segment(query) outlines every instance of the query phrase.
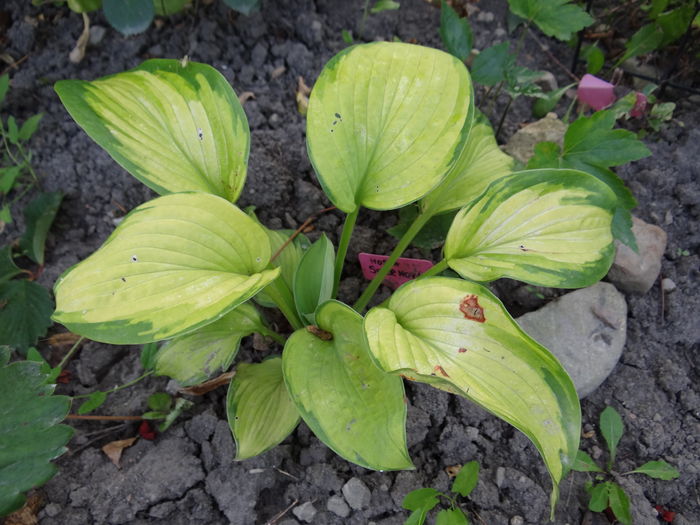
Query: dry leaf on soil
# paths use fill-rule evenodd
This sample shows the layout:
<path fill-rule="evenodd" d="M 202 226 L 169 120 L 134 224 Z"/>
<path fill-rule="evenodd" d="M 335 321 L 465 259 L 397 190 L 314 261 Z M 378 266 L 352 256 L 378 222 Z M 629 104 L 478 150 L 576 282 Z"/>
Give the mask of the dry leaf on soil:
<path fill-rule="evenodd" d="M 138 438 L 137 436 L 131 438 L 113 441 L 103 446 L 102 450 L 109 458 L 117 468 L 121 468 L 120 464 L 120 460 L 124 449 L 133 445 Z"/>

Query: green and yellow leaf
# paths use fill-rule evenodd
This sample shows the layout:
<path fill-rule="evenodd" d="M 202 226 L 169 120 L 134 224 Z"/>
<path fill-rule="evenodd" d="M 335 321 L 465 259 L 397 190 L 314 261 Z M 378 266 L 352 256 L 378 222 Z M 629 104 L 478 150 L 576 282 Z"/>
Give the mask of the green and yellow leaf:
<path fill-rule="evenodd" d="M 250 143 L 250 135 L 246 117 L 235 93 L 223 76 L 210 66 L 193 62 L 183 64 L 177 60 L 158 59 L 146 61 L 135 69 L 89 82 L 77 80 L 58 81 L 55 88 L 67 110 L 80 126 L 124 168 L 142 182 L 160 194 L 190 191 L 200 191 L 216 194 L 234 203 L 244 186 Z"/>
<path fill-rule="evenodd" d="M 543 169 L 519 172 L 493 183 L 479 199 L 458 213 L 447 236 L 445 246 L 445 258 L 449 266 L 465 278 L 477 281 L 489 281 L 502 277 L 508 277 L 537 285 L 564 288 L 576 288 L 590 285 L 601 279 L 607 272 L 614 257 L 611 226 L 616 200 L 611 190 L 597 179 L 585 173 L 572 170 Z"/>
<path fill-rule="evenodd" d="M 554 503 L 558 494 L 557 485 L 573 464 L 578 449 L 581 417 L 578 398 L 572 381 L 555 357 L 521 330 L 494 295 L 484 287 L 474 283 L 457 279 L 436 277 L 421 279 L 404 284 L 386 303 L 369 311 L 364 322 L 364 329 L 371 353 L 380 368 L 389 373 L 402 375 L 407 379 L 426 383 L 470 399 L 520 430 L 534 443 L 544 459 L 554 484 L 552 498 Z"/>
<path fill-rule="evenodd" d="M 400 378 L 385 374 L 374 365 L 364 344 L 361 317 L 349 307 L 336 301 L 328 301 L 317 310 L 316 319 L 318 327 L 297 330 L 288 340 L 283 353 L 283 371 L 290 394 L 304 420 L 317 437 L 342 457 L 361 466 L 377 470 L 411 469 L 412 464 L 407 452 L 405 428 L 406 409 L 403 386 Z"/>
<path fill-rule="evenodd" d="M 492 182 L 511 173 L 513 166 L 513 159 L 501 151 L 497 144 L 492 128 L 486 120 L 480 120 L 474 123 L 466 144 L 459 157 L 442 182 L 432 191 L 421 200 L 421 206 L 425 212 L 434 215 L 462 208 L 481 195 Z"/>
<path fill-rule="evenodd" d="M 57 308 L 53 318 L 74 332 L 94 340 L 114 344 L 138 344 L 167 339 L 193 331 L 218 319 L 257 293 L 279 275 L 279 269 L 266 270 L 270 257 L 269 243 L 263 229 L 234 205 L 220 197 L 204 193 L 184 193 L 160 197 L 138 207 L 127 216 L 97 252 L 65 273 L 56 283 L 55 290 Z"/>
<path fill-rule="evenodd" d="M 278 444 L 288 436 L 298 424 L 300 416 L 288 393 L 282 372 L 282 358 L 274 357 L 257 364 L 242 363 L 237 366 L 236 373 L 230 385 L 227 397 L 227 414 L 230 427 L 236 442 L 236 460 L 242 460 L 261 454 Z"/>
<path fill-rule="evenodd" d="M 166 342 L 159 350 L 155 359 L 155 370 L 157 375 L 166 375 L 176 380 L 181 386 L 192 386 L 208 379 L 219 370 L 224 371 L 228 369 L 236 356 L 242 338 L 264 329 L 264 323 L 260 314 L 252 304 L 244 302 L 219 319 L 193 332 L 175 338 Z"/>
<path fill-rule="evenodd" d="M 445 52 L 404 43 L 378 42 L 350 47 L 336 55 L 324 68 L 311 93 L 307 117 L 307 141 L 309 156 L 325 192 L 338 208 L 349 214 L 360 206 L 380 210 L 395 209 L 421 198 L 442 179 L 456 159 L 466 139 L 473 120 L 473 89 L 467 70 L 459 60 Z"/>

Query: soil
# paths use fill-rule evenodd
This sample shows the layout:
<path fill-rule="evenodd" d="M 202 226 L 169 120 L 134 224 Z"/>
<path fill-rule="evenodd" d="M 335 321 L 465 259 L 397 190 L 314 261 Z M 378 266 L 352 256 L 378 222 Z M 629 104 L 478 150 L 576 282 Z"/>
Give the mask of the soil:
<path fill-rule="evenodd" d="M 310 501 L 316 511 L 311 524 L 402 524 L 409 514 L 400 508 L 406 492 L 429 485 L 445 491 L 451 482 L 444 468 L 478 459 L 482 469 L 478 486 L 464 506 L 476 524 L 539 524 L 548 522 L 549 479 L 541 459 L 525 436 L 464 399 L 418 384 L 409 384 L 408 441 L 417 470 L 393 473 L 371 472 L 339 458 L 316 439 L 303 423 L 278 447 L 260 457 L 235 463 L 233 442 L 224 416 L 224 388 L 194 399 L 195 405 L 172 427 L 152 441 L 141 439 L 125 452 L 118 470 L 99 449 L 107 442 L 136 435 L 138 424 L 79 422 L 68 453 L 58 460 L 59 474 L 41 489 L 46 505 L 39 514 L 41 525 L 86 524 L 233 524 L 299 523 L 292 511 L 275 518 L 295 501 L 298 507 Z M 26 61 L 10 72 L 13 84 L 4 108 L 21 119 L 40 111 L 46 115 L 31 145 L 44 190 L 62 190 L 66 195 L 47 243 L 47 262 L 39 282 L 50 288 L 59 274 L 97 249 L 126 211 L 153 197 L 153 193 L 126 173 L 71 120 L 51 87 L 64 78 L 92 79 L 131 68 L 150 57 L 182 58 L 208 63 L 220 70 L 238 93 L 255 93 L 244 105 L 253 132 L 248 180 L 239 205 L 254 205 L 261 220 L 271 228 L 292 228 L 329 203 L 320 189 L 306 154 L 304 118 L 296 111 L 295 90 L 299 75 L 311 86 L 326 61 L 345 46 L 340 31 L 358 26 L 362 1 L 268 0 L 261 13 L 238 17 L 220 1 L 200 2 L 197 9 L 159 21 L 144 34 L 125 38 L 109 27 L 99 13 L 91 22 L 106 29 L 103 39 L 89 46 L 84 61 L 74 65 L 67 58 L 82 29 L 81 18 L 60 6 L 32 7 L 27 0 L 11 0 L 0 7 L 8 16 L 4 52 Z M 595 457 L 606 458 L 597 425 L 600 410 L 611 404 L 622 414 L 626 429 L 619 448 L 617 472 L 626 472 L 647 461 L 663 459 L 680 469 L 681 478 L 665 482 L 638 475 L 623 477 L 637 524 L 663 523 L 651 508 L 657 504 L 676 513 L 675 524 L 700 523 L 700 399 L 698 358 L 700 295 L 700 176 L 700 114 L 694 101 L 681 99 L 673 122 L 645 140 L 654 155 L 618 170 L 639 200 L 636 215 L 667 230 L 669 238 L 661 273 L 676 282 L 677 290 L 663 295 L 658 282 L 646 296 L 629 295 L 628 339 L 621 361 L 602 386 L 582 402 L 584 431 L 581 447 Z M 70 396 L 122 384 L 140 374 L 139 349 L 88 342 L 68 366 L 73 380 L 57 390 Z M 366 40 L 394 38 L 439 47 L 439 11 L 422 0 L 402 0 L 400 10 L 370 16 L 365 27 Z M 350 302 L 363 287 L 357 263 L 357 252 L 388 253 L 395 242 L 384 230 L 396 222 L 396 214 L 363 212 L 352 241 L 340 297 Z M 98 413 L 108 415 L 142 414 L 149 393 L 176 387 L 163 378 L 151 378 L 111 396 Z M 477 49 L 506 39 L 505 1 L 480 1 L 472 19 Z M 585 474 L 575 473 L 563 482 L 555 519 L 558 524 L 581 524 L 585 513 Z M 342 517 L 326 509 L 328 502 L 352 478 L 358 478 L 372 493 L 367 505 Z M 553 71 L 561 86 L 569 80 L 528 37 L 522 63 Z M 509 114 L 501 138 L 506 138 L 531 117 L 527 101 L 520 100 Z M 337 241 L 342 215 L 331 211 L 318 220 L 312 238 L 323 230 Z M 280 348 L 260 352 L 246 340 L 238 360 L 257 361 Z M 517 311 L 525 308 L 510 298 L 513 283 L 496 286 L 504 301 Z M 540 35 L 539 39 L 569 63 L 570 49 Z M 23 227 L 21 217 L 0 236 L 1 244 L 16 237 Z M 45 356 L 57 352 L 42 343 Z"/>

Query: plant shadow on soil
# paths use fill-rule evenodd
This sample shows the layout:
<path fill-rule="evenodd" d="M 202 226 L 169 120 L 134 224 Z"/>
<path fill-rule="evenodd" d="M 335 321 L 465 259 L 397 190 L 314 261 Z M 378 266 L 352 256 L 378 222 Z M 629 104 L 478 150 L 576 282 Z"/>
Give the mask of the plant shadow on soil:
<path fill-rule="evenodd" d="M 419 384 L 406 385 L 409 399 L 408 441 L 417 470 L 394 473 L 371 472 L 343 461 L 318 441 L 303 423 L 282 445 L 258 458 L 233 463 L 234 445 L 225 419 L 223 391 L 195 399 L 195 407 L 155 441 L 140 440 L 125 452 L 119 470 L 99 450 L 106 442 L 136 435 L 136 425 L 80 423 L 69 453 L 57 461 L 61 472 L 42 489 L 46 505 L 39 515 L 41 524 L 263 524 L 294 501 L 314 503 L 313 524 L 402 524 L 408 514 L 399 508 L 405 493 L 425 485 L 445 491 L 451 483 L 444 468 L 476 459 L 482 464 L 481 478 L 466 507 L 475 523 L 506 524 L 516 515 L 529 524 L 547 523 L 549 479 L 539 454 L 523 435 L 465 400 Z M 63 78 L 91 79 L 128 69 L 151 57 L 182 58 L 211 64 L 223 73 L 239 94 L 249 90 L 256 96 L 243 104 L 250 122 L 252 141 L 248 179 L 239 206 L 254 205 L 261 221 L 271 228 L 292 228 L 329 203 L 319 188 L 306 154 L 303 119 L 296 110 L 295 89 L 299 75 L 311 86 L 326 61 L 344 46 L 340 30 L 352 27 L 359 18 L 361 3 L 342 0 L 266 2 L 263 12 L 247 17 L 235 15 L 218 1 L 166 20 L 141 35 L 125 38 L 109 28 L 100 14 L 92 22 L 107 28 L 103 39 L 89 46 L 84 61 L 72 65 L 67 58 L 82 29 L 80 17 L 59 6 L 31 7 L 27 1 L 13 0 L 0 7 L 10 15 L 6 53 L 28 59 L 11 73 L 13 86 L 6 104 L 19 118 L 42 110 L 46 115 L 32 145 L 45 190 L 62 190 L 67 194 L 47 244 L 47 265 L 40 282 L 49 288 L 62 271 L 92 253 L 107 237 L 124 212 L 153 197 L 150 191 L 128 175 L 79 129 L 61 105 L 51 86 Z M 670 237 L 661 272 L 679 287 L 666 296 L 662 318 L 658 284 L 645 296 L 629 296 L 628 340 L 621 360 L 607 381 L 582 403 L 584 431 L 593 430 L 605 404 L 617 407 L 627 427 L 617 455 L 621 473 L 645 461 L 663 458 L 681 470 L 681 479 L 665 483 L 640 476 L 626 478 L 637 524 L 660 523 L 649 510 L 658 503 L 678 513 L 674 523 L 700 523 L 697 486 L 700 473 L 700 407 L 698 357 L 699 326 L 700 160 L 700 112 L 687 100 L 681 101 L 677 117 L 685 127 L 674 123 L 646 141 L 654 155 L 619 171 L 641 203 L 634 213 L 646 221 L 662 225 Z M 72 383 L 59 387 L 59 393 L 78 394 L 123 383 L 139 374 L 138 349 L 88 343 L 71 363 Z M 394 38 L 439 47 L 439 11 L 422 0 L 403 0 L 399 10 L 370 17 L 366 25 L 367 38 Z M 363 212 L 351 245 L 341 294 L 347 301 L 358 295 L 363 283 L 356 258 L 357 252 L 389 253 L 394 240 L 383 232 L 397 220 L 394 213 Z M 153 378 L 112 396 L 99 412 L 108 415 L 142 413 L 149 393 L 168 388 L 167 379 Z M 573 474 L 563 482 L 555 523 L 580 524 L 585 506 L 584 474 Z M 326 509 L 327 500 L 355 476 L 371 490 L 370 504 L 342 518 Z M 505 2 L 482 2 L 477 6 L 496 15 L 472 19 L 478 49 L 505 39 Z M 322 231 L 337 239 L 343 216 L 333 211 L 318 219 L 312 239 Z M 511 135 L 520 123 L 531 119 L 527 103 L 518 101 L 506 122 L 503 137 Z M 522 59 L 532 67 L 551 68 L 547 58 L 530 41 Z M 599 435 L 582 439 L 582 447 L 595 457 L 604 449 Z M 259 361 L 270 353 L 253 350 L 246 341 L 237 360 Z M 0 235 L 2 242 L 16 237 L 23 227 L 21 219 Z M 507 304 L 512 285 L 501 282 L 496 289 Z M 297 524 L 291 511 L 277 523 Z"/>

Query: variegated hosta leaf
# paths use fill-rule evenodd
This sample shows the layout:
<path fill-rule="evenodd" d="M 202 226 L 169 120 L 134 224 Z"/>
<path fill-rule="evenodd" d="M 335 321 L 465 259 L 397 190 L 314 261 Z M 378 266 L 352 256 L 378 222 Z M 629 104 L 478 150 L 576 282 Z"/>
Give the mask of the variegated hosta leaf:
<path fill-rule="evenodd" d="M 298 424 L 300 416 L 290 397 L 284 382 L 282 371 L 282 358 L 274 357 L 257 364 L 242 363 L 236 367 L 236 373 L 230 384 L 227 397 L 227 415 L 230 427 L 236 442 L 236 460 L 242 460 L 261 454 L 278 444 L 288 436 Z"/>
<path fill-rule="evenodd" d="M 68 80 L 58 82 L 55 88 L 67 110 L 80 126 L 123 167 L 138 179 L 160 194 L 188 191 L 201 191 L 215 194 L 234 202 L 238 198 L 245 181 L 250 143 L 250 135 L 246 117 L 235 93 L 224 77 L 209 65 L 190 62 L 183 66 L 180 60 L 149 60 L 132 70 L 92 81 Z"/>
<path fill-rule="evenodd" d="M 557 485 L 573 463 L 578 448 L 580 427 L 580 410 L 578 398 L 572 381 L 555 357 L 521 330 L 506 311 L 498 299 L 483 286 L 458 279 L 437 277 L 421 279 L 404 284 L 384 305 L 371 309 L 365 319 L 364 328 L 371 353 L 380 367 L 387 372 L 402 374 L 408 379 L 424 382 L 468 398 L 519 429 L 531 439 L 542 455 L 554 482 L 553 500 L 557 499 Z"/>
<path fill-rule="evenodd" d="M 501 151 L 497 144 L 492 127 L 484 120 L 479 120 L 474 123 L 466 144 L 457 161 L 452 167 L 441 184 L 422 199 L 421 206 L 424 211 L 434 215 L 458 209 L 465 206 L 478 197 L 494 181 L 512 172 L 513 159 Z"/>
<path fill-rule="evenodd" d="M 348 213 L 360 206 L 381 210 L 399 208 L 422 197 L 439 182 L 454 162 L 466 139 L 473 120 L 473 91 L 468 72 L 462 63 L 451 55 L 438 50 L 402 43 L 379 42 L 354 46 L 342 51 L 327 63 L 311 93 L 307 117 L 307 141 L 309 156 L 325 192 L 338 208 Z"/>
<path fill-rule="evenodd" d="M 219 370 L 225 371 L 229 368 L 238 351 L 240 342 L 242 338 L 265 329 L 264 321 L 255 307 L 248 302 L 240 305 L 219 319 L 195 331 L 167 341 L 159 350 L 155 359 L 155 370 L 157 375 L 166 375 L 174 379 L 183 386 L 190 386 L 203 382 Z"/>
<path fill-rule="evenodd" d="M 301 233 L 291 242 L 286 245 L 271 264 L 274 267 L 278 267 L 281 269 L 280 278 L 271 283 L 255 297 L 255 301 L 263 306 L 270 307 L 274 307 L 275 303 L 268 293 L 273 288 L 282 288 L 285 294 L 289 294 L 292 299 L 292 307 L 293 305 L 293 296 L 292 292 L 294 275 L 301 258 L 310 245 L 308 239 Z M 271 250 L 273 253 L 277 252 L 293 233 L 293 230 L 271 230 L 264 228 L 267 234 Z"/>
<path fill-rule="evenodd" d="M 283 370 L 287 387 L 303 419 L 320 440 L 344 458 L 366 468 L 382 470 L 411 469 L 412 464 L 407 452 L 405 429 L 406 408 L 403 387 L 400 378 L 383 373 L 372 362 L 363 340 L 362 319 L 354 310 L 337 301 L 327 301 L 316 311 L 317 326 L 298 330 L 288 339 L 283 352 Z"/>
<path fill-rule="evenodd" d="M 234 205 L 219 197 L 204 193 L 183 193 L 161 197 L 139 206 L 127 216 L 97 252 L 65 273 L 56 283 L 55 290 L 57 308 L 53 318 L 74 332 L 94 340 L 114 344 L 140 344 L 174 337 L 194 330 L 216 320 L 254 295 L 279 274 L 279 269 L 266 270 L 270 257 L 269 244 L 263 229 Z"/>
<path fill-rule="evenodd" d="M 588 286 L 600 280 L 607 272 L 614 257 L 614 249 L 611 226 L 616 200 L 612 191 L 595 177 L 575 170 L 559 169 L 525 170 L 494 182 L 479 199 L 459 212 L 454 220 L 445 242 L 445 258 L 449 266 L 465 278 L 477 281 L 488 281 L 503 277 L 508 277 L 537 285 L 564 288 L 574 288 Z"/>

